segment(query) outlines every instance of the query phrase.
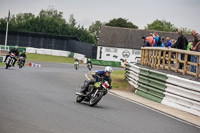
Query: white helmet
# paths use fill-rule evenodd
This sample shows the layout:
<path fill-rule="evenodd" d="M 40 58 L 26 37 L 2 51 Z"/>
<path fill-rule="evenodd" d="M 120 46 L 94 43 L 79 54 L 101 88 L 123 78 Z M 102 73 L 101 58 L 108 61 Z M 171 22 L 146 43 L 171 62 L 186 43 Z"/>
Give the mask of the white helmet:
<path fill-rule="evenodd" d="M 110 66 L 106 66 L 108 67 L 105 67 L 105 72 L 108 72 L 112 73 L 112 68 Z"/>

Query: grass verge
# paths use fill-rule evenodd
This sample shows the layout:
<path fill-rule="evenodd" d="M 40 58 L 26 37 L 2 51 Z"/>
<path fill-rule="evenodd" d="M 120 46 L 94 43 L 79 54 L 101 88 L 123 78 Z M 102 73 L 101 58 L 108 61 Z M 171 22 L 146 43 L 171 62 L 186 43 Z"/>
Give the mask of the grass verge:
<path fill-rule="evenodd" d="M 57 56 L 48 55 L 36 54 L 32 54 L 28 53 L 26 54 L 27 56 L 27 61 L 35 61 L 50 62 L 65 63 L 69 63 L 73 64 L 74 62 L 74 58 L 69 57 Z M 5 63 L 0 63 L 0 65 L 5 65 Z"/>
<path fill-rule="evenodd" d="M 51 62 L 66 63 L 74 63 L 74 58 L 59 56 L 46 55 L 38 54 L 33 54 L 27 53 L 27 61 L 38 61 Z"/>
<path fill-rule="evenodd" d="M 125 71 L 124 70 L 122 71 L 116 71 L 112 72 L 112 76 L 111 74 L 112 80 L 112 88 L 115 90 L 119 90 L 132 91 L 133 92 L 134 91 L 134 87 L 133 87 L 125 80 L 125 76 L 123 75 L 125 75 Z"/>
<path fill-rule="evenodd" d="M 0 63 L 0 67 L 1 66 L 5 65 L 5 63 Z"/>

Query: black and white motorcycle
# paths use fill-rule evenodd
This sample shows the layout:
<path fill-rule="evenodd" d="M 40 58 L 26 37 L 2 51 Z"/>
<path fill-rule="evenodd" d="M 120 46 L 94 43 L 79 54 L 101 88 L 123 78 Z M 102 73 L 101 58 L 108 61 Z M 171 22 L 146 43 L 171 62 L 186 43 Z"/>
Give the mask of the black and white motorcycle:
<path fill-rule="evenodd" d="M 102 97 L 106 95 L 108 91 L 109 85 L 108 81 L 107 81 L 100 77 L 97 78 L 99 78 L 99 82 L 94 83 L 93 85 L 89 85 L 89 86 L 87 90 L 86 94 L 82 94 L 81 91 L 86 85 L 88 81 L 86 80 L 85 80 L 83 85 L 78 87 L 78 88 L 76 89 L 80 91 L 76 92 L 77 97 L 76 98 L 76 102 L 80 103 L 80 102 L 84 101 L 89 103 L 89 106 L 93 106 L 97 105 L 97 104 L 102 98 Z"/>
<path fill-rule="evenodd" d="M 5 62 L 6 65 L 6 69 L 8 69 L 8 67 L 12 67 L 15 61 L 15 56 L 12 52 L 8 57 Z"/>

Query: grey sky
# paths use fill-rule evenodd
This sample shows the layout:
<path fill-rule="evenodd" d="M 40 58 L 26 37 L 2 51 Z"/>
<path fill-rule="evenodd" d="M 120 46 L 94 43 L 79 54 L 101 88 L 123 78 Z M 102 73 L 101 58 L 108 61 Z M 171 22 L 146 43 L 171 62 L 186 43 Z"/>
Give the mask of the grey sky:
<path fill-rule="evenodd" d="M 107 22 L 112 19 L 120 17 L 125 18 L 137 25 L 140 29 L 144 29 L 144 26 L 151 23 L 156 19 L 157 19 L 169 21 L 177 27 L 185 27 L 197 30 L 200 34 L 200 19 L 199 14 L 200 4 L 200 0 L 0 0 L 0 18 L 8 16 L 8 10 L 10 10 L 12 15 L 13 14 L 29 12 L 38 15 L 41 9 L 46 9 L 50 6 L 54 6 L 54 8 L 63 13 L 66 20 L 70 19 L 69 18 L 70 14 L 74 14 L 75 19 L 77 20 L 78 24 L 82 25 L 87 28 L 93 21 L 99 20 L 102 22 Z"/>

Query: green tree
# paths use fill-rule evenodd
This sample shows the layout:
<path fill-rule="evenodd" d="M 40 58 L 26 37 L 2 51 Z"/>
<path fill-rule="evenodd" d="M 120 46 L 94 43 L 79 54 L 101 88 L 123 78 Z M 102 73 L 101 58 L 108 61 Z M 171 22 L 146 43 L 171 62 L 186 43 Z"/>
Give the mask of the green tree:
<path fill-rule="evenodd" d="M 182 29 L 183 33 L 190 34 L 191 33 L 191 29 L 186 28 L 184 27 L 179 28 Z"/>
<path fill-rule="evenodd" d="M 20 13 L 15 16 L 16 15 L 12 15 L 10 19 L 9 26 L 9 30 L 17 31 L 30 32 L 42 33 L 47 34 L 64 35 L 68 35 L 77 37 L 80 40 L 84 42 L 95 44 L 98 44 L 95 42 L 97 42 L 94 35 L 90 34 L 89 31 L 82 26 L 82 28 L 80 25 L 76 26 L 76 19 L 71 14 L 70 19 L 68 24 L 65 19 L 63 17 L 63 13 L 61 12 L 59 12 L 52 7 L 50 7 L 46 10 L 41 10 L 38 16 L 34 16 L 33 14 L 29 13 Z M 5 30 L 6 28 L 7 18 L 0 18 L 0 29 L 1 29 Z"/>
<path fill-rule="evenodd" d="M 89 32 L 95 36 L 96 38 L 96 40 L 98 40 L 101 28 L 101 26 L 104 24 L 99 21 L 96 21 L 92 23 L 93 24 L 89 26 Z"/>
<path fill-rule="evenodd" d="M 163 31 L 174 32 L 178 31 L 178 28 L 173 25 L 175 24 L 170 24 L 172 23 L 165 21 L 167 20 L 160 20 L 156 19 L 155 21 L 150 24 L 146 24 L 148 25 L 144 28 L 147 30 L 154 30 Z"/>
<path fill-rule="evenodd" d="M 128 19 L 118 18 L 117 19 L 115 18 L 109 21 L 109 22 L 104 25 L 108 26 L 119 27 L 129 28 L 138 29 L 138 26 L 134 25 L 133 23 L 128 21 Z"/>
<path fill-rule="evenodd" d="M 75 19 L 73 14 L 71 14 L 69 20 L 69 24 L 71 27 L 75 27 L 76 23 L 77 25 L 76 19 Z"/>

